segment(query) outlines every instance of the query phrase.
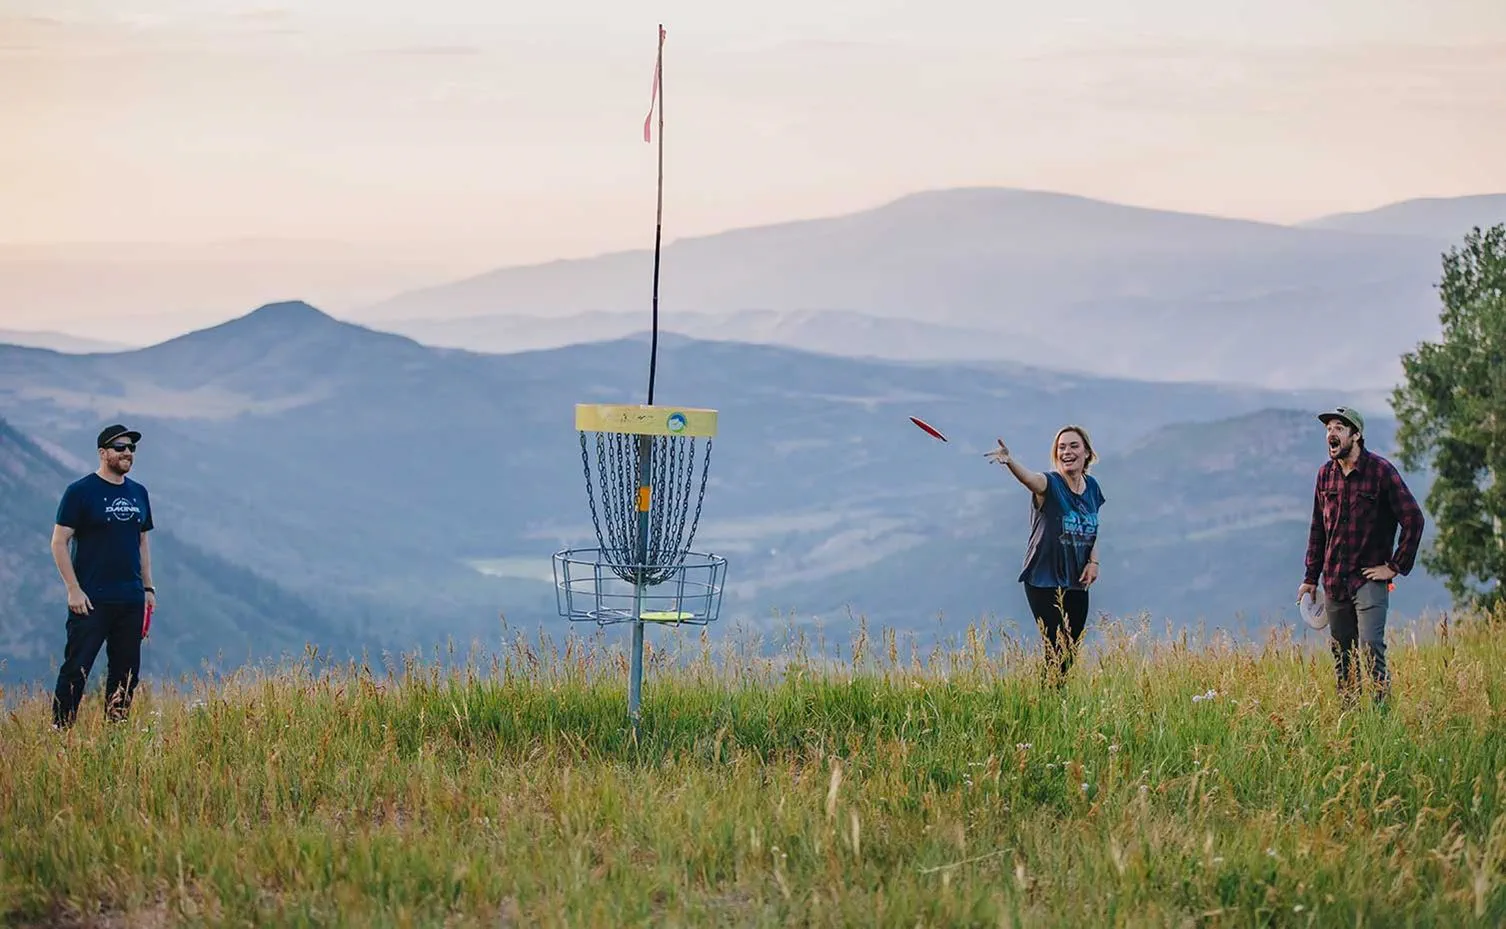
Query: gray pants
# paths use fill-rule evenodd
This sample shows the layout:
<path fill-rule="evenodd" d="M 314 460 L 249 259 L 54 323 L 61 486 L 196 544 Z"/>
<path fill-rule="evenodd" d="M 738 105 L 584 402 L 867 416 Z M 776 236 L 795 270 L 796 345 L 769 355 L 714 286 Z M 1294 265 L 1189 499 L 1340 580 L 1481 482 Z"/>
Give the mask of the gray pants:
<path fill-rule="evenodd" d="M 1367 669 L 1379 695 L 1383 697 L 1389 693 L 1389 676 L 1386 661 L 1385 629 L 1389 603 L 1389 584 L 1383 581 L 1366 581 L 1356 593 L 1353 600 L 1325 599 L 1325 610 L 1328 621 L 1338 687 L 1340 694 L 1351 693 L 1358 689 L 1362 675 L 1359 664 Z"/>

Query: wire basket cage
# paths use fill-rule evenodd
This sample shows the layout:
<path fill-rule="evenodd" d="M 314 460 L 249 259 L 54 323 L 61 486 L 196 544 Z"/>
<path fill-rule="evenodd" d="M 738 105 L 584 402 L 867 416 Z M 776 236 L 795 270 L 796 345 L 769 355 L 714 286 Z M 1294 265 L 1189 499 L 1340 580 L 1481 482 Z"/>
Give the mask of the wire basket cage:
<path fill-rule="evenodd" d="M 686 552 L 667 579 L 653 585 L 637 585 L 623 578 L 641 576 L 643 565 L 624 564 L 603 548 L 561 550 L 552 557 L 559 614 L 573 622 L 592 622 L 603 625 L 637 621 L 666 625 L 707 625 L 719 618 L 727 563 L 725 558 L 710 553 Z"/>

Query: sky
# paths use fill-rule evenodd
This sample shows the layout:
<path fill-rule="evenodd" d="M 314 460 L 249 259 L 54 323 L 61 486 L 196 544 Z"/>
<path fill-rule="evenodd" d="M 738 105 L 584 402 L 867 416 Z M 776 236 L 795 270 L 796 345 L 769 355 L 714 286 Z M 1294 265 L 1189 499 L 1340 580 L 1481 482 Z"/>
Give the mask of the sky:
<path fill-rule="evenodd" d="M 1287 222 L 1409 198 L 1506 191 L 1506 3 L 1501 0 L 993 0 L 989 1 L 765 0 L 746 6 L 687 1 L 562 0 L 526 5 L 477 0 L 0 0 L 0 244 L 191 242 L 249 238 L 347 242 L 368 255 L 416 256 L 497 266 L 652 245 L 657 148 L 643 141 L 659 22 L 665 23 L 665 237 L 670 238 L 868 208 L 916 191 L 979 184 L 1063 191 L 1127 203 Z"/>

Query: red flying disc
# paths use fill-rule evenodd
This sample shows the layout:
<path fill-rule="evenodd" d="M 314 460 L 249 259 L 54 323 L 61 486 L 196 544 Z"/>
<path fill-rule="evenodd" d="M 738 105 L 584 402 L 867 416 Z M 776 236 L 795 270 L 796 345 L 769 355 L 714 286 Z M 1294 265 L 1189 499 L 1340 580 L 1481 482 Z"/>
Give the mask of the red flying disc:
<path fill-rule="evenodd" d="M 937 429 L 918 417 L 910 416 L 909 419 L 918 427 L 938 439 L 944 442 L 948 441 L 946 437 Z"/>

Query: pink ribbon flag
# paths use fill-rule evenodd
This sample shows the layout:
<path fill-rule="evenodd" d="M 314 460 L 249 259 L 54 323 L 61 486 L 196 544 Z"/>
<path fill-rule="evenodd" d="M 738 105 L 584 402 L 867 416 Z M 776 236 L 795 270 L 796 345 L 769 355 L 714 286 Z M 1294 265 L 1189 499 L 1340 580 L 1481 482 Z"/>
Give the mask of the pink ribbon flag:
<path fill-rule="evenodd" d="M 643 130 L 643 138 L 646 144 L 651 141 L 651 125 L 654 114 L 655 103 L 657 102 L 662 68 L 662 53 L 666 32 L 662 24 L 659 29 L 659 48 L 654 73 L 649 113 L 645 120 Z"/>

